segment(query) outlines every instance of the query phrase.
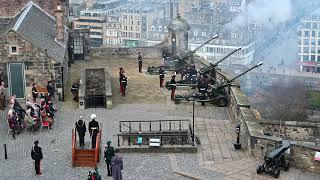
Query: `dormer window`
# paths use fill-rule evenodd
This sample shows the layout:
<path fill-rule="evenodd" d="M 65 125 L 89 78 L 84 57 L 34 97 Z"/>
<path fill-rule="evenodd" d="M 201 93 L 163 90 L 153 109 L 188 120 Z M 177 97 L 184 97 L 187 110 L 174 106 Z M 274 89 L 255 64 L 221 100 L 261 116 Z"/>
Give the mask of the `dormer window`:
<path fill-rule="evenodd" d="M 159 26 L 159 32 L 162 32 L 162 26 Z"/>
<path fill-rule="evenodd" d="M 10 54 L 18 54 L 18 47 L 14 45 L 10 47 Z"/>

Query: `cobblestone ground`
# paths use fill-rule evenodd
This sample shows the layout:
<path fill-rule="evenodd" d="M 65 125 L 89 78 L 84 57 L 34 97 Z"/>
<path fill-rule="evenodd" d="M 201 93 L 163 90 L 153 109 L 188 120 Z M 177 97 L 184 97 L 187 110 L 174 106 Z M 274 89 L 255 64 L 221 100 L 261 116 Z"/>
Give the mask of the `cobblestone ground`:
<path fill-rule="evenodd" d="M 5 161 L 3 147 L 0 151 L 0 180 L 39 179 L 75 180 L 86 179 L 87 172 L 93 168 L 72 168 L 71 163 L 71 132 L 77 118 L 81 115 L 88 125 L 90 113 L 97 113 L 97 119 L 102 125 L 102 148 L 110 139 L 116 147 L 119 120 L 148 120 L 192 118 L 192 104 L 180 104 L 176 105 L 169 100 L 170 92 L 163 89 L 158 88 L 158 77 L 137 73 L 136 59 L 124 60 L 125 59 L 105 60 L 97 58 L 91 64 L 106 66 L 111 65 L 112 69 L 113 101 L 113 109 L 109 110 L 103 109 L 93 109 L 79 110 L 76 103 L 72 102 L 69 90 L 72 81 L 78 78 L 79 68 L 87 65 L 83 63 L 75 63 L 68 74 L 72 77 L 68 80 L 65 103 L 57 105 L 58 111 L 52 130 L 44 129 L 36 134 L 26 131 L 17 136 L 17 140 L 11 140 L 8 131 L 5 115 L 7 111 L 0 111 L 0 145 L 7 144 L 9 158 Z M 160 153 L 132 153 L 120 154 L 124 159 L 124 179 L 144 180 L 165 179 L 189 179 L 193 177 L 197 179 L 269 179 L 269 176 L 256 176 L 255 171 L 255 166 L 258 162 L 253 159 L 248 159 L 243 152 L 235 154 L 230 147 L 233 139 L 233 128 L 225 109 L 208 105 L 203 108 L 199 104 L 195 104 L 196 132 L 202 143 L 197 153 L 164 154 Z M 30 155 L 31 148 L 35 140 L 39 140 L 44 153 L 44 158 L 42 162 L 42 175 L 36 177 Z M 130 81 L 128 95 L 124 97 L 119 96 L 118 83 L 118 66 L 117 62 L 124 66 L 128 76 L 135 81 Z M 288 173 L 281 174 L 281 179 L 288 177 L 292 179 L 320 179 L 318 175 L 306 174 L 291 169 Z M 112 179 L 106 176 L 105 162 L 101 161 L 99 167 L 103 179 Z M 86 137 L 86 147 L 90 147 L 90 141 L 87 133 Z M 145 63 L 153 64 L 157 60 L 150 60 Z M 185 90 L 178 90 L 178 93 L 185 93 Z"/>

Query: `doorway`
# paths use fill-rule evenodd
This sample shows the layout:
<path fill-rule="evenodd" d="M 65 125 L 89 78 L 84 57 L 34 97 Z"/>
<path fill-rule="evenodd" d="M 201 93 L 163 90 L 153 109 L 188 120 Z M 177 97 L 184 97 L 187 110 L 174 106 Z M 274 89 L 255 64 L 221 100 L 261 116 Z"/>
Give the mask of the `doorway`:
<path fill-rule="evenodd" d="M 25 81 L 24 68 L 24 64 L 22 63 L 9 63 L 8 66 L 8 70 L 9 88 L 10 96 L 15 95 L 16 95 L 16 98 L 23 99 L 25 98 Z"/>

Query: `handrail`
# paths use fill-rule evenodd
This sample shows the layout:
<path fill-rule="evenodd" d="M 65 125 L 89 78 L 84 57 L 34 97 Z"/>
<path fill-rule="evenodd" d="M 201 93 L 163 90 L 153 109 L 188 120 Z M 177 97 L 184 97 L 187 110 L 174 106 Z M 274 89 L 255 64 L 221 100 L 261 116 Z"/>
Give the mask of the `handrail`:
<path fill-rule="evenodd" d="M 76 138 L 75 131 L 76 130 L 72 129 L 72 166 L 76 165 L 75 164 L 76 149 Z"/>
<path fill-rule="evenodd" d="M 177 122 L 182 121 L 190 121 L 190 119 L 182 119 L 180 120 L 153 120 L 139 121 L 119 121 L 120 123 L 127 122 L 159 122 L 174 121 L 179 121 Z"/>
<path fill-rule="evenodd" d="M 99 157 L 100 153 L 100 149 L 101 135 L 101 130 L 100 128 L 98 135 L 97 133 L 96 141 L 95 156 L 95 163 L 97 164 L 99 162 L 100 158 Z"/>

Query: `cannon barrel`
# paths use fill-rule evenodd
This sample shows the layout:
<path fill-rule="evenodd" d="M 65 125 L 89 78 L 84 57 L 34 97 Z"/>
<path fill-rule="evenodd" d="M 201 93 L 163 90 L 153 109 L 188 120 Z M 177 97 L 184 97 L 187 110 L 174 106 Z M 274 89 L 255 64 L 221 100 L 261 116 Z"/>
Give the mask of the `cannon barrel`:
<path fill-rule="evenodd" d="M 216 62 L 212 64 L 211 62 L 210 65 L 204 68 L 201 72 L 202 73 L 204 73 L 217 66 L 218 66 L 219 62 L 220 63 L 229 57 L 233 54 L 242 49 L 242 47 L 238 47 L 238 48 L 232 51 L 221 59 Z"/>
<path fill-rule="evenodd" d="M 205 45 L 209 43 L 211 41 L 219 37 L 217 34 L 211 38 L 199 46 L 193 50 L 188 52 L 180 57 L 180 59 L 184 59 L 194 54 L 194 53 Z"/>
<path fill-rule="evenodd" d="M 254 69 L 264 64 L 262 63 L 264 62 L 261 62 L 257 64 L 250 68 L 238 75 L 227 81 L 229 83 L 240 77 L 245 74 Z"/>
<path fill-rule="evenodd" d="M 279 158 L 285 151 L 291 147 L 291 144 L 290 143 L 287 143 L 283 144 L 280 148 L 276 149 L 267 155 L 265 158 L 266 161 L 269 162 L 273 161 Z"/>

